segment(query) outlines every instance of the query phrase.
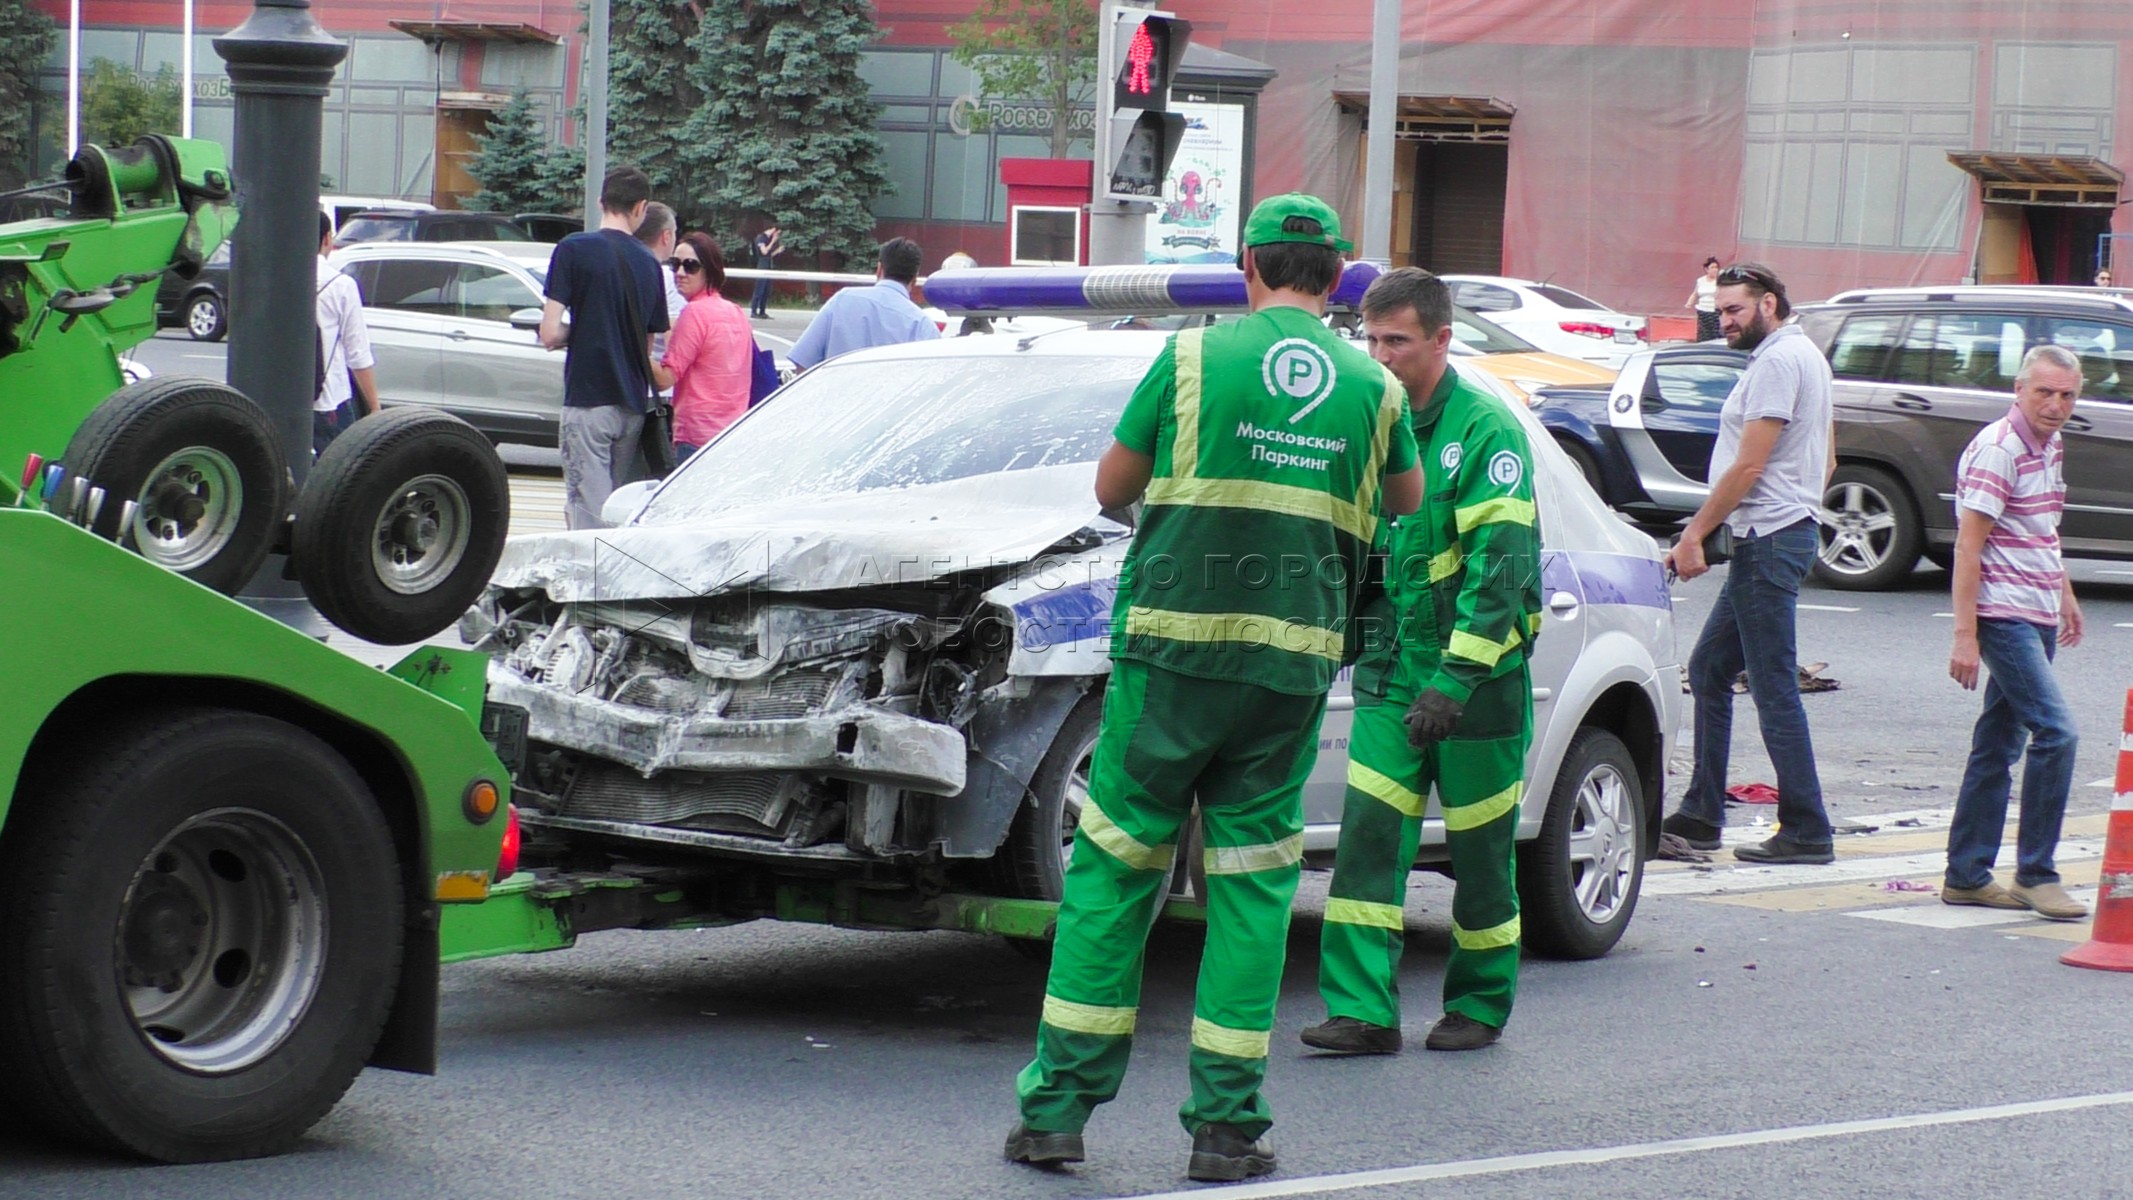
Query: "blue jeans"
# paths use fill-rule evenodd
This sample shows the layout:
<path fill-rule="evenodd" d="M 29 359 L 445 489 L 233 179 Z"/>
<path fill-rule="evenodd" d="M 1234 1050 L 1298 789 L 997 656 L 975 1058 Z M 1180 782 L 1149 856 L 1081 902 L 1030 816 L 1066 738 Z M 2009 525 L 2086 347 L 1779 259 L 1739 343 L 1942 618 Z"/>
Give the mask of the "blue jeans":
<path fill-rule="evenodd" d="M 1982 711 L 1974 727 L 1972 748 L 1957 800 L 1950 832 L 1945 885 L 1973 889 L 1988 884 L 2001 842 L 2011 788 L 2011 767 L 2027 748 L 2020 799 L 2016 882 L 2024 887 L 2059 881 L 2053 859 L 2070 793 L 2077 749 L 2077 726 L 2051 670 L 2058 629 L 2015 620 L 1979 618 L 1977 634 L 1981 661 L 1989 672 Z"/>
<path fill-rule="evenodd" d="M 1723 826 L 1733 712 L 1733 679 L 1744 669 L 1756 706 L 1763 742 L 1777 774 L 1779 832 L 1790 841 L 1812 845 L 1828 845 L 1831 836 L 1797 678 L 1796 611 L 1799 584 L 1816 557 L 1818 538 L 1813 521 L 1806 520 L 1759 537 L 1737 539 L 1730 569 L 1689 661 L 1690 684 L 1694 695 L 1695 766 L 1679 810 L 1712 825 Z"/>
<path fill-rule="evenodd" d="M 751 315 L 761 315 L 767 312 L 767 304 L 772 295 L 773 281 L 766 278 L 756 280 L 751 299 Z M 759 262 L 757 265 L 758 269 L 771 269 L 774 264 Z"/>

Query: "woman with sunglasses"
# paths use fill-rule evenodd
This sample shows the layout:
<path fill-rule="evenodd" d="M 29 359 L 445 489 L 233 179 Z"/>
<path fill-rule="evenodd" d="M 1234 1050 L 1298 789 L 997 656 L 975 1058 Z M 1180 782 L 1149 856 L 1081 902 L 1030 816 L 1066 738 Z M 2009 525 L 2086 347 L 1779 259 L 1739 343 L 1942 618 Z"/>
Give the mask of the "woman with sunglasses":
<path fill-rule="evenodd" d="M 686 305 L 670 336 L 661 366 L 673 377 L 676 462 L 684 461 L 746 411 L 749 401 L 754 344 L 752 328 L 743 310 L 720 294 L 726 278 L 722 254 L 707 233 L 691 232 L 677 240 L 673 257 L 668 260 Z"/>

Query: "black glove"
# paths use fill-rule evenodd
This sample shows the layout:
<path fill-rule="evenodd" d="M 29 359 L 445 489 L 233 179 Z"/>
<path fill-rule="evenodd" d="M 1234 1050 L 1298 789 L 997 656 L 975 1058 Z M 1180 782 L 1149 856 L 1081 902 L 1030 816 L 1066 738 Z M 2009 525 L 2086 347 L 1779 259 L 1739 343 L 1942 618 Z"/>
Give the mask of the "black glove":
<path fill-rule="evenodd" d="M 1411 746 L 1422 747 L 1444 740 L 1453 733 L 1463 713 L 1463 704 L 1434 689 L 1428 689 L 1423 691 L 1407 712 L 1405 717 Z"/>

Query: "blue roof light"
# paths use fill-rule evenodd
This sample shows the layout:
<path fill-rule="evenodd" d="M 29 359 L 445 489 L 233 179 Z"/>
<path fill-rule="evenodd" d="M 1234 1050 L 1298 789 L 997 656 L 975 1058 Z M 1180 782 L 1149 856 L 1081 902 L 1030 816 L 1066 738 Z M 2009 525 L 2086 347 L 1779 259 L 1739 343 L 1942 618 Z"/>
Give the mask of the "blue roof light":
<path fill-rule="evenodd" d="M 923 284 L 926 301 L 946 311 L 1011 315 L 1045 313 L 1162 315 L 1175 312 L 1242 311 L 1248 307 L 1244 276 L 1240 268 L 1223 265 L 1193 264 L 1136 266 L 971 268 L 936 271 Z M 1328 300 L 1332 306 L 1354 308 L 1380 269 L 1369 262 L 1348 263 Z"/>

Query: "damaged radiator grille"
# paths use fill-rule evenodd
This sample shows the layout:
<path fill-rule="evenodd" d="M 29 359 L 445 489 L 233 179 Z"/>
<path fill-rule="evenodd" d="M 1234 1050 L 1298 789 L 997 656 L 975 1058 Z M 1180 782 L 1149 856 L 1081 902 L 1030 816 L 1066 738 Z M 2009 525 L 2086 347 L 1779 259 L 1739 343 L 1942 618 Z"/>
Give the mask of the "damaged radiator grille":
<path fill-rule="evenodd" d="M 783 837 L 782 827 L 792 807 L 788 802 L 794 782 L 790 776 L 773 772 L 738 773 L 713 775 L 674 771 L 647 780 L 628 768 L 588 762 L 575 778 L 561 809 L 564 816 L 654 825 L 688 825 L 772 837 Z"/>
<path fill-rule="evenodd" d="M 832 669 L 798 670 L 738 683 L 722 712 L 730 720 L 761 720 L 798 718 L 822 710 L 834 688 L 847 672 L 846 667 Z"/>

